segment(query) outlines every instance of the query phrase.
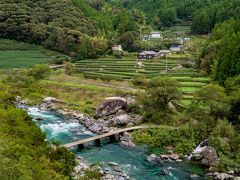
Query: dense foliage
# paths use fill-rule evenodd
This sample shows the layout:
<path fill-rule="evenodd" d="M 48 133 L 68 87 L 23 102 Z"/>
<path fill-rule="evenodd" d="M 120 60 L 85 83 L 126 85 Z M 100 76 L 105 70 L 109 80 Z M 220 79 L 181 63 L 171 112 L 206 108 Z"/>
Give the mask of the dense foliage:
<path fill-rule="evenodd" d="M 0 37 L 9 38 L 37 44 L 41 44 L 48 48 L 63 52 L 80 59 L 89 58 L 95 58 L 107 53 L 111 46 L 115 44 L 121 44 L 125 50 L 132 51 L 136 51 L 141 49 L 145 46 L 143 42 L 139 41 L 139 36 L 141 33 L 148 32 L 152 29 L 159 29 L 176 25 L 190 25 L 192 20 L 192 30 L 194 33 L 203 34 L 210 32 L 214 27 L 216 23 L 221 22 L 232 17 L 239 17 L 239 0 L 234 0 L 230 2 L 223 0 L 220 1 L 216 0 L 207 1 L 199 0 L 193 2 L 190 0 L 180 2 L 175 0 L 170 1 L 164 0 L 152 1 L 154 0 L 142 1 L 129 0 L 121 1 L 108 1 L 104 0 L 98 1 L 72 0 L 65 0 L 60 2 L 55 0 L 41 0 L 36 2 L 32 0 L 18 1 L 2 0 L 0 7 Z"/>
<path fill-rule="evenodd" d="M 113 2 L 129 9 L 137 8 L 142 10 L 146 14 L 147 20 L 150 24 L 160 29 L 166 27 L 171 27 L 172 25 L 185 24 L 189 24 L 189 22 L 193 21 L 192 26 L 192 32 L 199 34 L 205 34 L 210 32 L 214 27 L 216 23 L 221 22 L 228 19 L 232 17 L 239 17 L 240 11 L 240 0 L 233 0 L 230 2 L 227 0 L 211 0 L 207 1 L 203 0 L 186 0 L 182 1 L 176 0 L 132 0 L 116 1 L 114 0 Z"/>
<path fill-rule="evenodd" d="M 232 77 L 240 74 L 240 47 L 239 48 L 240 42 L 240 20 L 235 20 L 231 19 L 231 20 L 225 22 L 221 24 L 216 27 L 211 35 L 210 39 L 207 44 L 202 53 L 201 58 L 201 68 L 209 74 L 212 74 L 215 80 L 219 81 L 223 85 L 225 81 L 228 77 Z"/>
<path fill-rule="evenodd" d="M 15 108 L 12 103 L 13 97 L 6 92 L 1 92 L 0 95 L 1 99 L 0 104 L 0 137 L 1 135 L 0 144 L 0 169 L 1 179 L 5 180 L 10 179 L 44 179 L 62 179 L 66 179 L 71 176 L 71 174 L 75 165 L 75 156 L 66 149 L 62 147 L 51 147 L 45 140 L 46 137 L 27 114 L 27 113 L 21 110 Z"/>
<path fill-rule="evenodd" d="M 162 77 L 157 77 L 150 79 L 151 80 L 147 83 L 146 90 L 146 91 L 142 98 L 143 104 L 144 104 L 145 114 L 145 119 L 151 122 L 154 122 L 159 123 L 166 119 L 167 119 L 167 114 L 172 111 L 172 103 L 173 103 L 180 99 L 181 95 L 181 93 L 179 90 L 180 85 L 179 84 L 176 80 L 170 78 Z"/>
<path fill-rule="evenodd" d="M 154 114 L 154 118 L 150 119 L 150 123 L 161 123 L 161 125 L 173 125 L 173 127 L 163 126 L 163 128 L 146 130 L 133 133 L 134 139 L 138 142 L 147 144 L 154 147 L 166 148 L 172 146 L 175 152 L 182 154 L 190 154 L 200 142 L 206 139 L 209 139 L 209 146 L 214 147 L 220 159 L 213 167 L 216 171 L 226 171 L 230 169 L 237 169 L 237 173 L 240 169 L 240 144 L 239 127 L 240 123 L 239 98 L 239 76 L 228 80 L 228 87 L 226 89 L 216 84 L 210 84 L 202 88 L 194 95 L 194 99 L 189 107 L 180 113 L 173 114 L 171 111 L 164 110 L 164 116 L 158 116 L 162 114 L 159 110 L 162 106 L 151 98 L 143 101 L 154 101 L 155 106 L 150 107 L 156 111 L 146 109 L 147 114 L 155 112 Z M 168 89 L 175 88 L 173 84 L 168 84 L 165 86 L 161 85 L 159 88 L 158 93 L 154 93 L 156 99 L 160 98 L 159 93 L 162 92 L 167 95 Z M 171 118 L 167 119 L 165 117 L 172 113 Z M 166 91 L 160 90 L 162 87 Z"/>
<path fill-rule="evenodd" d="M 138 13 L 138 11 L 131 12 L 120 8 L 115 8 L 105 5 L 103 11 L 101 3 L 96 4 L 92 1 L 88 3 L 82 0 L 65 0 L 60 2 L 55 0 L 41 0 L 36 2 L 32 0 L 19 1 L 2 0 L 0 7 L 0 37 L 9 38 L 37 44 L 41 44 L 48 48 L 67 53 L 74 57 L 79 57 L 80 59 L 89 57 L 93 58 L 103 54 L 107 51 L 108 47 L 116 43 L 122 43 L 125 49 L 132 50 L 134 45 L 134 41 L 137 35 L 138 24 L 143 21 L 142 15 Z"/>

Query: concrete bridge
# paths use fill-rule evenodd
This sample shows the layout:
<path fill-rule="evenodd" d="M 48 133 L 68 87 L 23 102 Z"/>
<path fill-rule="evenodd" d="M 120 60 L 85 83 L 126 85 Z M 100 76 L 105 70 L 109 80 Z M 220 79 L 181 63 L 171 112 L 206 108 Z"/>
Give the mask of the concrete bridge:
<path fill-rule="evenodd" d="M 100 146 L 101 144 L 101 139 L 108 138 L 111 140 L 109 141 L 114 141 L 120 138 L 118 137 L 122 135 L 123 135 L 124 132 L 129 132 L 140 129 L 158 128 L 162 127 L 164 126 L 150 125 L 141 125 L 143 126 L 138 126 L 126 128 L 114 131 L 111 131 L 107 133 L 84 139 L 79 140 L 71 143 L 65 144 L 64 147 L 69 148 L 76 146 L 78 146 L 79 149 L 83 149 L 85 143 L 93 142 L 94 141 L 96 146 Z"/>

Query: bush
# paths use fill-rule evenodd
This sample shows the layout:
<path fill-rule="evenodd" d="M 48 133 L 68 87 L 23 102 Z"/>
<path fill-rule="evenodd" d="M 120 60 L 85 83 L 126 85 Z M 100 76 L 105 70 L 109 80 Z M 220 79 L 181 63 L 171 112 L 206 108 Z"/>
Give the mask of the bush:
<path fill-rule="evenodd" d="M 46 77 L 50 74 L 50 67 L 49 69 L 48 65 L 35 65 L 34 67 L 29 70 L 27 75 L 30 76 L 31 76 L 35 79 L 38 80 L 42 79 Z"/>
<path fill-rule="evenodd" d="M 147 80 L 146 76 L 142 75 L 137 75 L 133 77 L 132 81 L 131 81 L 134 86 L 137 86 L 146 87 L 148 83 L 148 78 Z"/>
<path fill-rule="evenodd" d="M 200 126 L 200 129 L 197 123 L 196 125 L 190 124 L 186 124 L 188 125 L 181 126 L 178 128 L 164 127 L 156 129 L 143 130 L 139 131 L 133 133 L 133 137 L 136 142 L 146 144 L 152 147 L 158 147 L 163 148 L 167 146 L 174 146 L 174 151 L 178 153 L 185 154 L 187 154 L 193 151 L 197 144 L 206 138 L 206 137 L 199 136 L 198 137 L 199 133 L 206 134 L 205 131 L 206 131 L 205 126 Z"/>

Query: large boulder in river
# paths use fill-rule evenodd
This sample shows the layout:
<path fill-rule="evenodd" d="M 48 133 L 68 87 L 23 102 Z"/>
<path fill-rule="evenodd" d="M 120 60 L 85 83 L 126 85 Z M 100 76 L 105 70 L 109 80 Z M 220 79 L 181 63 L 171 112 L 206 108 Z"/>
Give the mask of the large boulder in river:
<path fill-rule="evenodd" d="M 121 114 L 123 115 L 119 115 L 113 118 L 112 120 L 115 125 L 121 125 L 125 126 L 126 125 L 132 121 L 131 117 L 127 114 Z"/>
<path fill-rule="evenodd" d="M 114 114 L 120 110 L 121 109 L 126 109 L 127 107 L 127 103 L 126 99 L 125 99 L 121 97 L 110 97 L 106 98 L 102 104 L 96 109 L 96 112 L 97 116 L 106 116 Z"/>

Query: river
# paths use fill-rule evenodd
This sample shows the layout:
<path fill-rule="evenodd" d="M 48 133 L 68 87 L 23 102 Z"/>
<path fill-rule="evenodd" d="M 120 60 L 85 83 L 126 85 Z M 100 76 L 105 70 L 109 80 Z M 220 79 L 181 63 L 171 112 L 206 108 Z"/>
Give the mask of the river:
<path fill-rule="evenodd" d="M 186 162 L 184 163 L 174 162 L 166 162 L 159 164 L 152 162 L 147 161 L 146 158 L 149 153 L 149 148 L 140 146 L 132 148 L 122 146 L 116 143 L 110 144 L 106 142 L 105 144 L 100 147 L 91 146 L 91 144 L 85 149 L 81 151 L 77 151 L 76 149 L 71 149 L 77 156 L 81 156 L 88 164 L 101 164 L 102 168 L 109 171 L 114 172 L 113 168 L 107 163 L 114 162 L 118 164 L 118 169 L 123 172 L 127 174 L 131 179 L 142 180 L 184 180 L 190 179 L 190 175 L 194 173 L 203 173 L 203 169 L 196 165 L 191 164 Z M 57 141 L 61 144 L 67 143 L 84 138 L 90 137 L 94 135 L 76 120 L 59 114 L 54 112 L 45 112 L 33 107 L 21 107 L 28 111 L 30 116 L 35 117 L 40 117 L 44 120 L 39 121 L 35 121 L 36 123 L 46 135 L 48 142 L 52 140 Z M 198 177 L 197 179 L 206 179 L 203 177 Z"/>

